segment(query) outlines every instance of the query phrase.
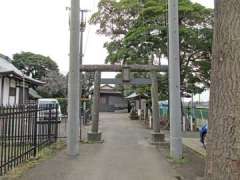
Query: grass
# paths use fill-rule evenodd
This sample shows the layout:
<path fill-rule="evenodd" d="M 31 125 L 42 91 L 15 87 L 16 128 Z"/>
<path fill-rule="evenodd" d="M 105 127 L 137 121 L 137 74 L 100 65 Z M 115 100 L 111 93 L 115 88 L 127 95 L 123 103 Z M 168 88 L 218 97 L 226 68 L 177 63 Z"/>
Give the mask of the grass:
<path fill-rule="evenodd" d="M 190 162 L 187 158 L 183 157 L 182 159 L 177 159 L 177 160 L 170 156 L 170 154 L 168 154 L 167 157 L 166 157 L 169 162 L 179 165 L 183 165 L 189 163 Z"/>
<path fill-rule="evenodd" d="M 39 164 L 45 160 L 51 159 L 56 153 L 64 148 L 65 148 L 66 144 L 62 141 L 59 141 L 45 148 L 39 152 L 37 156 L 28 160 L 21 165 L 8 172 L 5 176 L 3 176 L 1 180 L 15 180 L 19 178 L 28 170 L 34 167 Z"/>
<path fill-rule="evenodd" d="M 82 145 L 83 144 L 103 144 L 104 142 L 104 140 L 100 140 L 102 141 L 80 141 Z"/>

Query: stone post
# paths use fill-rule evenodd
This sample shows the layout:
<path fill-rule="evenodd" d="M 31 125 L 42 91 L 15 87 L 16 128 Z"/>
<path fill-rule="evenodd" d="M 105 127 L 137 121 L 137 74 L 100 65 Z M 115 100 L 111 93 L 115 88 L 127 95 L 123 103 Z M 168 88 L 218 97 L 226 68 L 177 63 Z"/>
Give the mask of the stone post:
<path fill-rule="evenodd" d="M 164 134 L 160 133 L 160 121 L 159 110 L 160 112 L 158 101 L 159 100 L 158 93 L 158 87 L 157 76 L 157 72 L 155 71 L 153 71 L 149 74 L 151 74 L 151 78 L 152 82 L 151 91 L 152 109 L 153 127 L 152 138 L 151 142 L 152 144 L 156 144 L 164 141 Z"/>
<path fill-rule="evenodd" d="M 99 108 L 100 90 L 101 73 L 100 71 L 96 71 L 95 73 L 94 90 L 93 98 L 92 113 L 92 123 L 91 132 L 88 133 L 88 141 L 91 142 L 100 142 L 101 140 L 101 132 L 99 132 Z"/>

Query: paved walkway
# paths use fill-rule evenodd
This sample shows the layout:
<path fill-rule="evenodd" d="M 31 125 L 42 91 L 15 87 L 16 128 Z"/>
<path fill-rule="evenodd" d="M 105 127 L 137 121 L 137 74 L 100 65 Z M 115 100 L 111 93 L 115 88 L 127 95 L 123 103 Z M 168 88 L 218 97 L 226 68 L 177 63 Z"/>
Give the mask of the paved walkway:
<path fill-rule="evenodd" d="M 113 114 L 103 113 L 101 117 L 102 130 L 104 134 L 104 144 L 81 144 L 80 149 L 80 156 L 71 160 L 67 155 L 65 151 L 60 152 L 54 159 L 46 161 L 26 173 L 21 179 L 24 180 L 98 180 L 176 180 L 175 176 L 177 176 L 176 172 L 171 168 L 169 164 L 156 148 L 147 142 L 147 137 L 149 137 L 150 131 L 143 128 L 141 124 L 137 121 L 132 121 L 128 119 L 127 114 Z"/>
<path fill-rule="evenodd" d="M 195 152 L 199 154 L 204 157 L 206 156 L 206 150 L 205 150 L 200 142 L 200 139 L 198 138 L 183 138 L 183 144 Z"/>
<path fill-rule="evenodd" d="M 207 156 L 206 155 L 206 151 L 203 147 L 203 146 L 200 141 L 200 137 L 199 132 L 183 132 L 182 137 L 183 144 L 187 147 L 190 148 L 190 149 L 203 157 Z M 166 138 L 164 139 L 169 142 L 169 137 L 170 132 L 165 130 L 161 132 L 164 132 Z"/>

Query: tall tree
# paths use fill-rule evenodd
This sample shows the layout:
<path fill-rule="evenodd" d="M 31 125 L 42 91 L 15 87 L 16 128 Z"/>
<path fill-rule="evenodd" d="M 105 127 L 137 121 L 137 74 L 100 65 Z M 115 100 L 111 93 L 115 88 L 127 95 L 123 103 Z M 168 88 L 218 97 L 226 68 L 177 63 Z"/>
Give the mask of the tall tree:
<path fill-rule="evenodd" d="M 240 180 L 240 80 L 240 30 L 240 4 L 239 0 L 215 0 L 214 42 L 213 51 L 213 59 L 211 73 L 210 105 L 209 122 L 209 128 L 207 150 L 207 156 L 206 179 L 209 180 Z"/>
<path fill-rule="evenodd" d="M 58 72 L 59 70 L 57 64 L 49 57 L 44 56 L 42 55 L 36 54 L 29 52 L 24 52 L 20 53 L 14 54 L 12 63 L 19 69 L 24 73 L 27 75 L 37 79 L 41 79 L 46 76 L 49 71 L 54 71 Z"/>
<path fill-rule="evenodd" d="M 149 56 L 154 55 L 156 60 L 168 56 L 167 37 L 167 0 L 122 0 L 118 1 L 114 0 L 101 0 L 98 7 L 98 12 L 92 16 L 91 23 L 98 24 L 99 26 L 98 32 L 105 35 L 110 36 L 111 40 L 105 44 L 108 54 L 106 59 L 106 63 L 126 63 L 130 64 L 134 63 L 141 64 L 148 64 Z M 210 80 L 210 75 L 209 75 L 211 59 L 212 29 L 212 10 L 204 7 L 199 4 L 193 3 L 189 0 L 179 0 L 179 6 L 180 42 L 181 50 L 180 54 L 181 64 L 181 89 L 186 92 L 193 93 L 199 93 L 209 86 Z"/>
<path fill-rule="evenodd" d="M 85 72 L 82 76 L 83 81 L 81 82 L 83 83 L 82 86 L 82 97 L 87 97 L 89 96 L 91 91 L 91 87 L 93 86 L 94 82 L 94 73 L 90 72 Z"/>
<path fill-rule="evenodd" d="M 41 96 L 48 98 L 62 98 L 66 97 L 67 93 L 67 78 L 63 75 L 55 71 L 49 71 L 46 76 L 41 79 L 43 81 L 46 83 L 45 85 L 41 86 L 38 87 L 37 90 Z"/>

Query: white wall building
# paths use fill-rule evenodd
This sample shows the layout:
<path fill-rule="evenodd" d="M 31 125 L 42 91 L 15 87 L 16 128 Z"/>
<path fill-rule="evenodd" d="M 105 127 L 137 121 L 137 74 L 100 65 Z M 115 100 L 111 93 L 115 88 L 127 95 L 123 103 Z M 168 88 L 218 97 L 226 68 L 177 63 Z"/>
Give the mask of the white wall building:
<path fill-rule="evenodd" d="M 35 79 L 29 77 L 25 75 L 12 64 L 10 59 L 9 58 L 5 56 L 0 54 L 0 104 L 3 105 L 11 105 L 22 104 L 29 100 L 30 100 L 30 96 L 29 92 L 32 92 L 31 88 L 35 86 L 43 85 L 44 83 Z"/>

